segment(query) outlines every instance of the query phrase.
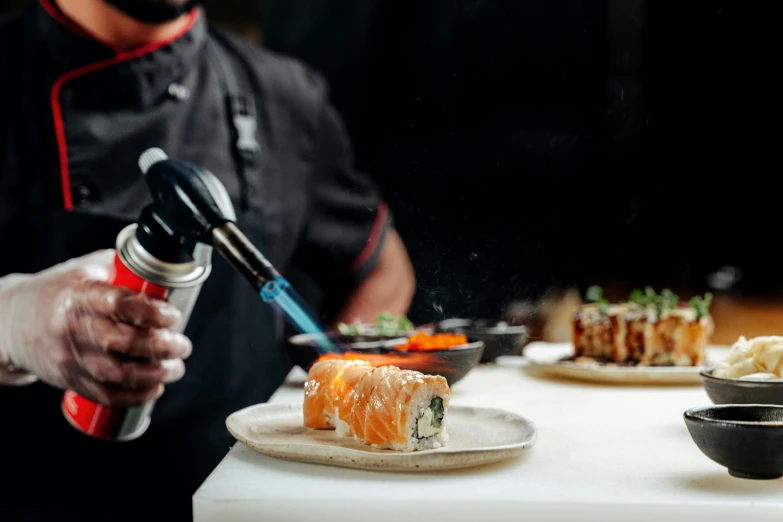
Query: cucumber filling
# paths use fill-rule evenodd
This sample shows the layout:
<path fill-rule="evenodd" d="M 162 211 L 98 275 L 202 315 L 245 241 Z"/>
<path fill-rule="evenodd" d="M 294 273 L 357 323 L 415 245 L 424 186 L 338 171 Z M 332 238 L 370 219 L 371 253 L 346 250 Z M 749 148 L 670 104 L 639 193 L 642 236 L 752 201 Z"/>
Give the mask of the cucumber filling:
<path fill-rule="evenodd" d="M 433 436 L 440 430 L 444 415 L 443 398 L 433 398 L 431 401 L 429 406 L 418 420 L 416 428 L 416 434 L 417 438 L 424 438 Z"/>
<path fill-rule="evenodd" d="M 432 412 L 432 418 L 431 422 L 432 426 L 436 428 L 440 428 L 444 415 L 443 399 L 438 397 L 432 399 L 429 408 Z"/>

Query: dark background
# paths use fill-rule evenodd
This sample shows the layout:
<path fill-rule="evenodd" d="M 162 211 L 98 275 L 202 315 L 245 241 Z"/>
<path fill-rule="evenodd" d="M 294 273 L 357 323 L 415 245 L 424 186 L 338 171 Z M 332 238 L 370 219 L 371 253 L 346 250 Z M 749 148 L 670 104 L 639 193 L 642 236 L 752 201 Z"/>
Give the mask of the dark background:
<path fill-rule="evenodd" d="M 727 1 L 571 0 L 330 0 L 261 0 L 262 33 L 266 47 L 298 56 L 325 72 L 357 146 L 359 166 L 382 182 L 417 267 L 420 289 L 411 315 L 420 320 L 457 315 L 498 315 L 510 299 L 537 298 L 547 286 L 587 285 L 596 281 L 625 280 L 637 285 L 684 285 L 703 293 L 710 273 L 727 264 L 744 268 L 743 292 L 777 292 L 780 281 L 777 256 L 762 253 L 766 245 L 774 249 L 780 202 L 771 173 L 776 148 L 770 123 L 778 120 L 770 65 L 777 60 L 769 35 L 775 34 L 768 3 Z"/>
<path fill-rule="evenodd" d="M 410 316 L 420 322 L 446 317 L 500 315 L 512 300 L 536 299 L 547 289 L 617 279 L 640 285 L 682 284 L 701 292 L 707 288 L 708 275 L 724 264 L 743 268 L 742 292 L 778 292 L 780 284 L 777 249 L 780 198 L 775 177 L 779 113 L 774 76 L 779 60 L 771 44 L 774 16 L 765 2 L 682 0 L 295 0 L 225 1 L 206 2 L 211 19 L 277 51 L 293 55 L 322 70 L 332 84 L 334 100 L 356 145 L 357 165 L 380 182 L 416 266 L 419 288 Z"/>

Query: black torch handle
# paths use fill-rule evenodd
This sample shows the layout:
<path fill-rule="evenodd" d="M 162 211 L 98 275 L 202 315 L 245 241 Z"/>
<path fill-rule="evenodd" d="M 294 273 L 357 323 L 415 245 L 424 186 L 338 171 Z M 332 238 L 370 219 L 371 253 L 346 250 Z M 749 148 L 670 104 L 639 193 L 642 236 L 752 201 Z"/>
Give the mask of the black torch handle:
<path fill-rule="evenodd" d="M 213 246 L 252 286 L 258 293 L 266 281 L 280 276 L 279 272 L 273 266 L 237 227 L 234 223 L 229 221 L 212 229 Z"/>

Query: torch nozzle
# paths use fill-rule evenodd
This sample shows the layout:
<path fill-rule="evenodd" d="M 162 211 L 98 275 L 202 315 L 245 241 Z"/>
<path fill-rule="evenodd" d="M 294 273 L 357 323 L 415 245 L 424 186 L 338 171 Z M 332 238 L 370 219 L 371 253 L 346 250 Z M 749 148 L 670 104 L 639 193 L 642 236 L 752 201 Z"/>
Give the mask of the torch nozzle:
<path fill-rule="evenodd" d="M 213 245 L 230 264 L 247 280 L 265 302 L 277 310 L 301 333 L 315 334 L 316 350 L 320 353 L 341 353 L 348 350 L 332 335 L 327 334 L 315 315 L 290 284 L 256 248 L 232 222 L 227 222 L 213 229 Z"/>
<path fill-rule="evenodd" d="M 229 221 L 212 229 L 212 243 L 217 250 L 253 287 L 259 293 L 267 281 L 273 281 L 280 276 L 276 269 L 239 229 L 234 223 Z"/>

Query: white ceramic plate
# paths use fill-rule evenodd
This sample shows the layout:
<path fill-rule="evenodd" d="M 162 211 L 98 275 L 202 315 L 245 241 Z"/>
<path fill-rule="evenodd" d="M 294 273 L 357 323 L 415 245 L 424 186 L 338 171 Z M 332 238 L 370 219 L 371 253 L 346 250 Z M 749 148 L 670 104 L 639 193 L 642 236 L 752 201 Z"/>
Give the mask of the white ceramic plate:
<path fill-rule="evenodd" d="M 423 471 L 457 469 L 497 462 L 515 457 L 536 443 L 537 435 L 536 428 L 531 421 L 512 413 L 496 409 L 453 406 L 449 408 L 447 420 L 449 443 L 443 448 L 406 453 L 372 448 L 350 438 L 338 436 L 334 430 L 316 430 L 303 427 L 302 406 L 283 404 L 258 404 L 234 413 L 227 418 L 226 425 L 233 436 L 248 447 L 263 454 L 282 459 L 362 469 L 377 469 L 389 471 Z"/>
<path fill-rule="evenodd" d="M 558 343 L 534 342 L 525 346 L 523 355 L 528 361 L 526 369 L 557 377 L 594 382 L 624 384 L 701 384 L 699 373 L 703 370 L 712 366 L 727 355 L 730 347 L 710 345 L 706 351 L 708 361 L 706 366 L 690 367 L 644 367 L 599 365 L 586 365 L 568 361 L 564 363 L 563 358 L 573 355 L 574 348 L 572 343 Z"/>

